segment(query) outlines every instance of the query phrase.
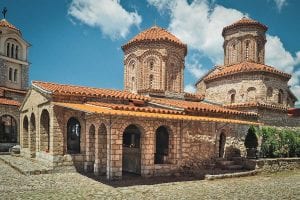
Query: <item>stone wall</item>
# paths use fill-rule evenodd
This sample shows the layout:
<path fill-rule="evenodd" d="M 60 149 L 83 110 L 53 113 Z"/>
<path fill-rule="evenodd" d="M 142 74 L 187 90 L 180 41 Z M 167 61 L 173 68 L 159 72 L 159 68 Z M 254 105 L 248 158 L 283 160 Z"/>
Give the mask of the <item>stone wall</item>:
<path fill-rule="evenodd" d="M 251 169 L 251 170 L 255 169 L 264 172 L 277 172 L 281 171 L 288 170 L 300 169 L 300 158 L 275 158 L 273 159 L 269 159 L 249 160 L 244 160 L 244 165 L 247 169 Z"/>

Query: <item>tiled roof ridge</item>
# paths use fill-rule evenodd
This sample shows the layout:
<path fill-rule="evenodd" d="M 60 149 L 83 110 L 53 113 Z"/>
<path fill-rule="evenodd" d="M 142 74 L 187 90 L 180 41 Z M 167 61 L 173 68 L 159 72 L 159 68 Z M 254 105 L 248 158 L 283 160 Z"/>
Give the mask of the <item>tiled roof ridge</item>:
<path fill-rule="evenodd" d="M 148 101 L 149 97 L 120 90 L 113 89 L 99 88 L 86 86 L 82 86 L 70 84 L 63 84 L 50 82 L 38 81 L 32 81 L 33 86 L 37 87 L 41 90 L 45 90 L 46 94 L 48 92 L 54 95 L 70 95 L 79 96 L 100 97 L 107 97 L 123 99 L 128 99 L 126 100 L 135 99 L 147 101 Z M 54 87 L 59 87 L 57 88 L 51 88 L 51 86 Z"/>
<path fill-rule="evenodd" d="M 265 71 L 263 72 L 273 73 L 282 76 L 286 78 L 291 78 L 291 75 L 275 68 L 275 67 L 269 65 L 258 63 L 251 61 L 244 61 L 242 62 L 229 65 L 223 65 L 217 72 L 210 74 L 206 77 L 203 79 L 206 81 L 208 81 L 225 76 L 246 72 Z M 261 69 L 258 68 L 261 67 Z"/>
<path fill-rule="evenodd" d="M 223 106 L 227 108 L 231 108 L 248 107 L 261 107 L 273 109 L 284 111 L 286 111 L 289 109 L 285 106 L 275 105 L 273 104 L 257 102 L 249 102 L 245 103 L 237 103 L 225 105 Z"/>
<path fill-rule="evenodd" d="M 27 93 L 27 90 L 22 90 L 10 88 L 4 86 L 0 86 L 0 90 L 1 89 L 5 91 L 8 91 L 13 92 L 25 94 Z"/>
<path fill-rule="evenodd" d="M 122 47 L 123 50 L 127 47 L 138 42 L 147 41 L 167 41 L 172 42 L 178 45 L 187 49 L 187 45 L 182 42 L 181 40 L 164 28 L 160 27 L 155 25 L 139 33 L 130 40 L 125 44 Z"/>
<path fill-rule="evenodd" d="M 258 26 L 262 28 L 266 31 L 268 30 L 268 27 L 265 25 L 261 23 L 260 22 L 244 16 L 244 17 L 233 23 L 229 25 L 224 27 L 222 33 L 223 36 L 225 34 L 223 33 L 229 29 L 236 27 L 247 25 L 254 25 Z"/>
<path fill-rule="evenodd" d="M 16 30 L 20 32 L 20 29 L 19 29 L 5 19 L 1 19 L 0 22 L 0 26 L 5 27 L 6 27 Z"/>

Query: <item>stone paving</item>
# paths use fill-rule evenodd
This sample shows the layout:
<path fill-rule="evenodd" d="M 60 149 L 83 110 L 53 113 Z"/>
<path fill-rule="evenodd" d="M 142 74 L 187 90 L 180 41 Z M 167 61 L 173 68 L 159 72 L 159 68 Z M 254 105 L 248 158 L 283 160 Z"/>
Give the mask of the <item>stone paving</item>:
<path fill-rule="evenodd" d="M 0 199 L 152 199 L 243 199 L 299 199 L 300 195 L 300 170 L 283 172 L 276 174 L 264 174 L 255 176 L 239 178 L 226 179 L 210 181 L 205 180 L 167 183 L 152 185 L 139 185 L 128 187 L 113 187 L 94 180 L 77 173 L 63 173 L 34 175 L 28 176 L 24 175 L 15 170 L 11 167 L 0 160 Z"/>

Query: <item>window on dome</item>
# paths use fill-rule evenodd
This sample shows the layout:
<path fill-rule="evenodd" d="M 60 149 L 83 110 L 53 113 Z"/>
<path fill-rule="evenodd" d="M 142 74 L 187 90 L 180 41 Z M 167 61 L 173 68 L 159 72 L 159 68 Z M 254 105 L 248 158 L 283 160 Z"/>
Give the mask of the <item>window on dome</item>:
<path fill-rule="evenodd" d="M 9 81 L 12 81 L 12 77 L 13 69 L 11 68 L 9 68 L 9 78 L 8 76 Z"/>
<path fill-rule="evenodd" d="M 11 53 L 10 57 L 13 58 L 14 56 L 14 44 L 12 44 L 11 47 Z"/>
<path fill-rule="evenodd" d="M 18 70 L 16 68 L 14 71 L 14 82 L 17 82 L 18 74 Z"/>
<path fill-rule="evenodd" d="M 280 89 L 278 93 L 278 102 L 279 104 L 283 104 L 283 91 Z"/>
<path fill-rule="evenodd" d="M 249 41 L 246 41 L 245 57 L 247 61 L 249 58 Z"/>
<path fill-rule="evenodd" d="M 152 88 L 153 86 L 153 75 L 151 74 L 149 78 L 149 87 Z"/>
<path fill-rule="evenodd" d="M 18 59 L 19 47 L 17 44 L 16 47 L 15 58 Z"/>
<path fill-rule="evenodd" d="M 7 57 L 9 57 L 10 49 L 10 43 L 7 43 L 7 52 L 6 53 Z"/>

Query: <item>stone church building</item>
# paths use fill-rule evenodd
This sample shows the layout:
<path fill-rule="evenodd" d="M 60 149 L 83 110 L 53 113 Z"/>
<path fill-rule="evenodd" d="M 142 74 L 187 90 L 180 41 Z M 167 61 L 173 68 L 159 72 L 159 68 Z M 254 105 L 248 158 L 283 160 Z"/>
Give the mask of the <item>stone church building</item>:
<path fill-rule="evenodd" d="M 189 169 L 203 169 L 217 158 L 227 158 L 245 155 L 244 141 L 249 129 L 250 125 L 258 126 L 262 124 L 291 118 L 296 119 L 294 112 L 288 116 L 288 108 L 293 106 L 296 100 L 286 84 L 291 76 L 264 64 L 264 50 L 266 26 L 249 19 L 243 19 L 223 29 L 225 56 L 224 66 L 215 67 L 207 75 L 197 82 L 197 95 L 183 92 L 184 62 L 187 51 L 187 46 L 165 29 L 154 26 L 140 33 L 121 47 L 124 52 L 124 91 L 61 84 L 37 81 L 33 81 L 19 109 L 20 116 L 12 113 L 18 109 L 18 105 L 2 104 L 0 109 L 5 109 L 5 116 L 15 117 L 15 129 L 20 131 L 19 141 L 21 146 L 21 155 L 42 162 L 53 167 L 53 171 L 70 170 L 92 172 L 98 175 L 104 175 L 109 179 L 121 178 L 125 173 L 133 173 L 145 176 L 171 175 Z M 28 65 L 26 57 L 27 43 L 21 39 L 20 32 L 5 20 L 8 25 L 1 25 L 2 35 L 8 31 L 15 31 L 11 36 L 1 36 L 0 42 L 11 41 L 1 54 L 1 68 L 8 77 L 1 78 L 4 94 L 1 98 L 5 101 L 17 101 L 7 95 L 7 90 L 23 91 L 27 88 L 28 74 Z M 13 71 L 18 70 L 19 84 L 10 82 L 10 65 Z M 19 44 L 18 51 L 21 55 L 11 58 L 10 50 L 5 55 L 6 49 L 10 48 Z M 266 87 L 272 87 L 272 94 L 266 98 L 263 93 Z M 13 35 L 16 39 L 9 40 Z M 277 119 L 271 120 L 272 115 Z"/>

